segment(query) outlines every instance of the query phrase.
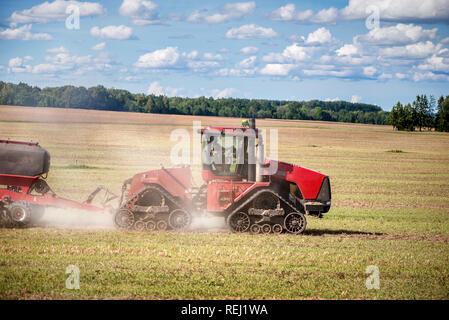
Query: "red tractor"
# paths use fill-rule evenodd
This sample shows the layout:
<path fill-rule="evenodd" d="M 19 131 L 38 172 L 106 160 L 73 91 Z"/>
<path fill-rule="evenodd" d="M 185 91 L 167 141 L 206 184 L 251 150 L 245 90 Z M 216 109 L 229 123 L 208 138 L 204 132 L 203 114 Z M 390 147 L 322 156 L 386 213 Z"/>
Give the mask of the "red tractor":
<path fill-rule="evenodd" d="M 329 176 L 292 164 L 263 158 L 264 152 L 263 134 L 255 127 L 255 120 L 251 119 L 247 125 L 239 128 L 205 127 L 200 130 L 202 143 L 202 176 L 205 183 L 200 188 L 192 188 L 190 167 L 172 168 L 164 168 L 138 173 L 123 183 L 120 206 L 115 215 L 114 221 L 118 227 L 127 229 L 146 230 L 184 229 L 190 225 L 193 216 L 203 212 L 224 217 L 229 228 L 234 232 L 269 233 L 287 233 L 298 234 L 304 231 L 306 227 L 305 213 L 319 217 L 330 210 L 331 200 L 331 192 Z"/>
<path fill-rule="evenodd" d="M 66 199 L 57 196 L 48 185 L 45 180 L 50 167 L 50 156 L 48 151 L 38 145 L 38 143 L 4 140 L 0 140 L 0 226 L 25 226 L 30 223 L 37 222 L 42 216 L 46 207 L 67 208 L 101 212 L 113 211 L 112 207 L 107 206 L 107 203 L 117 197 L 111 193 L 104 187 L 98 187 L 88 198 L 84 203 L 81 203 Z M 92 200 L 101 190 L 105 190 L 105 196 L 102 207 L 92 205 Z"/>

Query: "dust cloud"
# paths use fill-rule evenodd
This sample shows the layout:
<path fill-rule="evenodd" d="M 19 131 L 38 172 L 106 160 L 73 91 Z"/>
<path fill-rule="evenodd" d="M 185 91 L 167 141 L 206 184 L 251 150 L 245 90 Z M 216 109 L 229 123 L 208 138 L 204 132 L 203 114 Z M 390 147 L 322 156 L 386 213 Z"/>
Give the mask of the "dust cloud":
<path fill-rule="evenodd" d="M 82 210 L 47 207 L 42 217 L 34 224 L 37 226 L 70 229 L 114 229 L 115 227 L 113 221 L 113 214 Z"/>
<path fill-rule="evenodd" d="M 210 215 L 200 215 L 196 216 L 193 216 L 191 225 L 190 225 L 189 229 L 193 231 L 216 231 L 226 229 L 225 219 L 222 217 L 218 217 Z"/>
<path fill-rule="evenodd" d="M 104 213 L 98 212 L 64 208 L 47 207 L 42 217 L 37 221 L 32 224 L 33 226 L 50 228 L 71 229 L 84 229 L 88 230 L 103 229 L 117 229 L 113 221 L 114 215 L 113 213 Z M 227 229 L 224 218 L 204 214 L 199 215 L 193 215 L 191 224 L 185 231 L 218 231 Z"/>

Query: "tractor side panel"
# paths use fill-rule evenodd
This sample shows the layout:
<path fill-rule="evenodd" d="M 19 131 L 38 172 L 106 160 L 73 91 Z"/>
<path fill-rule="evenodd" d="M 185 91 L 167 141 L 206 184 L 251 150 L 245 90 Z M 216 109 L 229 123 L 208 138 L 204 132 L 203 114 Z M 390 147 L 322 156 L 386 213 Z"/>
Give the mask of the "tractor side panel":
<path fill-rule="evenodd" d="M 182 200 L 191 199 L 191 175 L 190 168 L 174 168 L 155 170 L 140 173 L 135 175 L 132 180 L 130 188 L 129 197 L 140 191 L 147 184 L 155 184 L 160 186 L 163 188 L 173 196 L 182 199 Z"/>
<path fill-rule="evenodd" d="M 256 188 L 261 187 L 267 187 L 270 183 L 260 183 L 236 181 L 213 181 L 208 184 L 207 191 L 207 211 L 212 212 L 224 212 L 228 208 L 234 203 L 239 201 L 245 198 L 248 193 Z"/>

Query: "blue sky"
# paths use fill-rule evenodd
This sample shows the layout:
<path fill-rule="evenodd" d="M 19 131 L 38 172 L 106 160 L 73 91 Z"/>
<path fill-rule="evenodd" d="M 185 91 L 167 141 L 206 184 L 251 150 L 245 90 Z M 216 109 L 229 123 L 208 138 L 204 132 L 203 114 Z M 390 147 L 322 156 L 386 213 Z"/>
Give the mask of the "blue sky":
<path fill-rule="evenodd" d="M 200 96 L 253 98 L 291 100 L 342 100 L 377 104 L 388 111 L 396 101 L 408 102 L 417 94 L 449 95 L 449 0 L 395 0 L 297 1 L 249 1 L 245 2 L 195 1 L 170 1 L 120 0 L 99 2 L 91 1 L 19 1 L 1 0 L 0 5 L 0 73 L 2 81 L 23 82 L 42 87 L 71 84 L 89 87 L 98 84 L 137 92 L 193 97 Z M 75 24 L 79 12 L 79 29 Z"/>

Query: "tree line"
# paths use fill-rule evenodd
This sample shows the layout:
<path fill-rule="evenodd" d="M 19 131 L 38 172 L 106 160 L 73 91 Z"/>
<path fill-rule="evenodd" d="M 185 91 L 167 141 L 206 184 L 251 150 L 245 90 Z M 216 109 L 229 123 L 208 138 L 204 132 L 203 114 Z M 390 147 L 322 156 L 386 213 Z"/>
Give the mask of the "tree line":
<path fill-rule="evenodd" d="M 425 95 L 418 95 L 413 102 L 402 105 L 399 101 L 391 110 L 389 118 L 389 122 L 393 127 L 394 129 L 412 131 L 419 129 L 419 131 L 426 130 L 430 130 L 434 129 L 438 131 L 444 131 L 449 132 L 449 96 L 443 97 L 442 95 L 437 101 L 431 94 L 429 98 Z"/>
<path fill-rule="evenodd" d="M 200 97 L 196 98 L 173 97 L 140 94 L 133 94 L 126 90 L 106 88 L 100 85 L 88 88 L 83 87 L 67 86 L 39 88 L 30 86 L 24 83 L 14 84 L 0 81 L 0 104 L 7 105 L 72 108 L 153 113 L 191 115 L 219 116 L 228 117 L 245 117 L 287 119 L 317 120 L 376 124 L 388 124 L 390 114 L 376 105 L 341 101 L 322 101 L 318 100 L 304 101 L 296 101 L 253 99 Z"/>

